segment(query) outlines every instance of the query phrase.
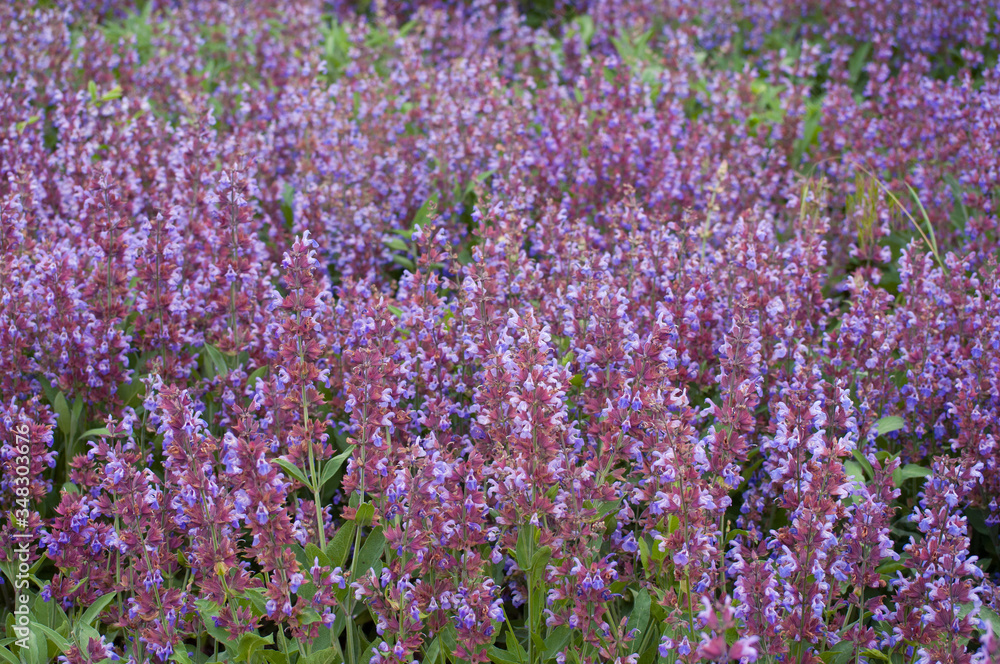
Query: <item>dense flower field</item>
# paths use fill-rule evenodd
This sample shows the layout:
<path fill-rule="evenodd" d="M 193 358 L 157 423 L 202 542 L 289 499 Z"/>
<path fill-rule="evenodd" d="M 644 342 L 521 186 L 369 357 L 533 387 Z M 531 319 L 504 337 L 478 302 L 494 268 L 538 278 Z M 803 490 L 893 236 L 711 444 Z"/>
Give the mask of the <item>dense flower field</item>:
<path fill-rule="evenodd" d="M 0 501 L 6 662 L 478 663 L 976 663 L 1000 662 L 1000 29 L 998 0 L 557 0 L 530 2 L 262 2 L 59 0 L 0 4 Z"/>

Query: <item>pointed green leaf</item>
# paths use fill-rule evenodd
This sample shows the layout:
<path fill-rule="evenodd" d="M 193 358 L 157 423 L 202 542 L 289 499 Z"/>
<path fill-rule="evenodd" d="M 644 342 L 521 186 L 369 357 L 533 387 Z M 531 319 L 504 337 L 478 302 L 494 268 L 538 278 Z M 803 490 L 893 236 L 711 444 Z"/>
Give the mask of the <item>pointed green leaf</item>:
<path fill-rule="evenodd" d="M 990 607 L 984 605 L 980 607 L 979 614 L 980 619 L 991 626 L 994 635 L 1000 635 L 1000 616 Z"/>
<path fill-rule="evenodd" d="M 186 651 L 182 650 L 175 650 L 171 656 L 170 661 L 178 662 L 180 664 L 195 664 Z"/>
<path fill-rule="evenodd" d="M 906 480 L 916 478 L 923 478 L 931 475 L 932 471 L 928 468 L 915 464 L 905 464 L 907 465 L 895 469 L 893 473 L 894 484 L 898 487 Z"/>
<path fill-rule="evenodd" d="M 410 272 L 415 274 L 416 270 L 415 265 L 412 260 L 398 255 L 392 255 L 392 261 L 399 265 Z"/>
<path fill-rule="evenodd" d="M 867 458 L 860 450 L 854 449 L 852 453 L 856 461 L 862 468 L 866 475 L 867 479 L 874 479 L 874 470 Z"/>
<path fill-rule="evenodd" d="M 641 562 L 644 570 L 648 572 L 651 571 L 649 564 L 650 554 L 649 546 L 644 536 L 638 540 L 638 544 Z"/>
<path fill-rule="evenodd" d="M 367 537 L 358 556 L 357 572 L 359 577 L 370 569 L 381 556 L 386 542 L 386 538 L 384 534 L 381 526 L 376 526 Z"/>
<path fill-rule="evenodd" d="M 876 423 L 876 427 L 878 435 L 883 435 L 900 429 L 904 426 L 904 422 L 902 418 L 898 416 L 889 416 L 879 419 Z"/>
<path fill-rule="evenodd" d="M 627 628 L 629 631 L 636 629 L 641 636 L 649 623 L 651 598 L 647 590 L 643 589 L 636 593 L 632 611 L 628 619 Z"/>
<path fill-rule="evenodd" d="M 80 440 L 93 437 L 109 437 L 113 434 L 105 427 L 99 427 L 83 432 L 79 437 Z"/>
<path fill-rule="evenodd" d="M 224 355 L 216 348 L 210 344 L 205 344 L 204 348 L 209 360 L 206 363 L 206 370 L 208 373 L 208 377 L 219 376 L 227 374 L 229 370 Z M 211 364 L 211 369 L 209 366 L 209 361 Z"/>
<path fill-rule="evenodd" d="M 410 253 L 410 248 L 405 241 L 398 237 L 384 238 L 382 242 L 390 248 L 400 252 Z"/>
<path fill-rule="evenodd" d="M 326 552 L 322 550 L 314 544 L 310 542 L 305 547 L 306 562 L 311 565 L 314 560 L 318 559 L 319 565 L 324 566 L 330 566 L 330 560 Z"/>
<path fill-rule="evenodd" d="M 515 559 L 520 569 L 525 572 L 529 572 L 531 560 L 529 552 L 531 545 L 531 525 L 525 525 L 520 528 L 518 534 L 515 547 Z"/>
<path fill-rule="evenodd" d="M 363 502 L 357 509 L 354 520 L 357 523 L 359 527 L 366 527 L 371 524 L 375 514 L 374 506 L 369 502 Z"/>
<path fill-rule="evenodd" d="M 565 624 L 554 629 L 544 641 L 545 647 L 542 656 L 543 661 L 554 659 L 566 646 L 569 641 L 573 631 Z"/>
<path fill-rule="evenodd" d="M 58 417 L 58 425 L 63 434 L 68 436 L 71 425 L 71 418 L 70 409 L 64 394 L 60 391 L 56 396 L 55 401 L 52 405 Z"/>
<path fill-rule="evenodd" d="M 117 594 L 115 591 L 104 595 L 99 598 L 85 611 L 79 621 L 86 625 L 93 625 L 99 617 L 101 612 L 114 600 Z"/>
<path fill-rule="evenodd" d="M 261 366 L 256 369 L 248 376 L 247 383 L 248 386 L 255 387 L 258 379 L 264 377 L 268 369 L 268 366 Z"/>
<path fill-rule="evenodd" d="M 325 463 L 320 480 L 320 487 L 324 486 L 329 480 L 333 478 L 343 465 L 351 456 L 353 452 L 353 447 L 340 454 L 330 459 Z"/>
<path fill-rule="evenodd" d="M 198 612 L 208 633 L 214 638 L 226 647 L 226 650 L 230 650 L 232 646 L 229 640 L 229 636 L 226 630 L 217 626 L 214 619 L 219 617 L 221 610 L 221 606 L 210 600 L 204 599 L 200 599 L 195 601 Z"/>
<path fill-rule="evenodd" d="M 429 664 L 435 664 L 439 661 L 441 646 L 440 637 L 436 637 L 424 650 L 424 655 L 421 659 L 422 662 L 426 662 Z"/>
<path fill-rule="evenodd" d="M 537 585 L 542 580 L 546 566 L 552 555 L 552 549 L 548 546 L 544 546 L 537 550 L 532 557 L 530 563 L 530 582 L 533 586 Z"/>
<path fill-rule="evenodd" d="M 423 227 L 429 219 L 433 218 L 434 214 L 436 213 L 439 194 L 435 191 L 424 203 L 414 216 L 413 226 L 419 225 Z"/>
<path fill-rule="evenodd" d="M 326 549 L 326 553 L 332 567 L 342 567 L 345 563 L 349 554 L 352 540 L 354 536 L 356 525 L 354 521 L 346 521 L 327 545 Z"/>
<path fill-rule="evenodd" d="M 62 635 L 56 632 L 50 628 L 37 622 L 31 623 L 31 628 L 38 630 L 54 644 L 60 653 L 65 653 L 70 649 L 71 645 L 67 639 Z"/>
<path fill-rule="evenodd" d="M 275 460 L 278 465 L 303 485 L 307 487 L 311 486 L 309 481 L 304 472 L 291 462 L 284 458 L 279 458 Z"/>
<path fill-rule="evenodd" d="M 338 664 L 341 660 L 336 648 L 330 647 L 307 656 L 301 656 L 298 660 L 298 664 Z"/>
<path fill-rule="evenodd" d="M 263 650 L 265 646 L 273 643 L 273 636 L 269 635 L 266 639 L 253 632 L 248 632 L 241 635 L 237 645 L 235 660 L 237 662 L 250 662 L 254 654 L 258 651 Z"/>
<path fill-rule="evenodd" d="M 266 615 L 266 599 L 263 590 L 259 588 L 248 588 L 243 591 L 243 599 L 248 603 L 255 616 L 262 617 Z"/>

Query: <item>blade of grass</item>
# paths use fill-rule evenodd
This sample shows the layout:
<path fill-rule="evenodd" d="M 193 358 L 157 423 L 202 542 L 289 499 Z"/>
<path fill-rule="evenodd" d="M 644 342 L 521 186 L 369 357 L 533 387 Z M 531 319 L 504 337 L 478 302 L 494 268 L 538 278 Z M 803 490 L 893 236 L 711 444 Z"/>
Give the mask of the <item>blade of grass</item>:
<path fill-rule="evenodd" d="M 936 241 L 931 224 L 924 208 L 918 197 L 909 184 L 905 184 L 916 200 L 930 231 L 930 238 L 917 221 L 896 196 L 877 176 L 861 164 L 855 163 L 856 167 L 868 175 L 893 202 L 909 220 L 913 226 L 917 231 L 934 256 L 942 270 L 947 271 L 947 269 L 941 258 L 937 248 Z"/>

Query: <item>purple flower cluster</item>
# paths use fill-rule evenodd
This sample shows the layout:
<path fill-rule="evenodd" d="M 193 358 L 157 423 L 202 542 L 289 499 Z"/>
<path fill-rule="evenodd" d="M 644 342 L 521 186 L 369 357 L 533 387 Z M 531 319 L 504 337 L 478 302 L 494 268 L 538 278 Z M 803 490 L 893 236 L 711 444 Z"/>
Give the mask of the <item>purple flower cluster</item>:
<path fill-rule="evenodd" d="M 52 645 L 66 663 L 171 661 L 518 662 L 929 662 L 981 664 L 1000 661 L 1000 211 L 1000 8 L 994 0 L 663 2 L 377 2 L 366 12 L 349 2 L 105 2 L 4 3 L 0 18 L 0 502 L 7 511 L 30 504 L 30 518 L 0 529 L 0 567 L 8 578 L 18 529 L 36 534 L 32 575 Z"/>

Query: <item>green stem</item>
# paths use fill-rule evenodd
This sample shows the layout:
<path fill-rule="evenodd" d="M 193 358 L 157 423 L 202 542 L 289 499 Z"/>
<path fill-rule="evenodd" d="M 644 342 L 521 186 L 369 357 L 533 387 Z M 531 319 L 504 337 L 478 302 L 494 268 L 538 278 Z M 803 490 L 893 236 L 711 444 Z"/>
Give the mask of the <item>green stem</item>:
<path fill-rule="evenodd" d="M 347 630 L 348 664 L 358 664 L 355 655 L 355 627 L 353 618 L 354 602 L 353 594 L 349 590 L 347 600 L 348 610 L 345 616 L 345 625 Z M 356 581 L 358 555 L 360 550 L 361 528 L 359 524 L 355 530 L 354 550 L 352 557 L 350 579 L 352 583 Z M 361 464 L 359 489 L 360 493 L 359 506 L 364 503 L 365 486 L 364 485 L 365 473 L 366 439 L 361 441 Z M 367 419 L 367 413 L 365 409 L 364 418 Z"/>

